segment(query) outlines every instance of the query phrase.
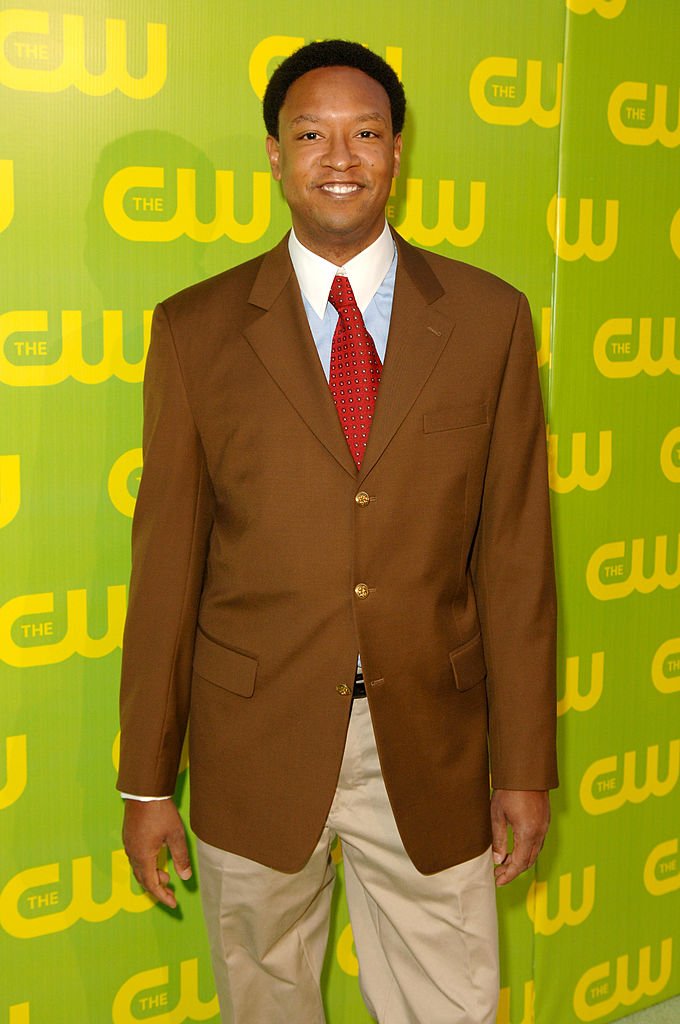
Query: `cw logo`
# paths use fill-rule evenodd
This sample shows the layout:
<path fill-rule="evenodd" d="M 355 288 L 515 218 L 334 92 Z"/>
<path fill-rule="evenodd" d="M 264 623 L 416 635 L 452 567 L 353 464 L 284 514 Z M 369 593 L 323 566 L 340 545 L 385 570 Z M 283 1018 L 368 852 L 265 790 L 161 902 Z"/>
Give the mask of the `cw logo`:
<path fill-rule="evenodd" d="M 147 24 L 146 71 L 142 78 L 130 75 L 127 64 L 128 45 L 126 22 L 118 19 L 105 19 L 104 68 L 99 74 L 93 74 L 86 68 L 92 44 L 86 45 L 85 17 L 63 13 L 61 32 L 51 34 L 49 12 L 23 9 L 10 9 L 0 13 L 0 83 L 14 90 L 50 93 L 60 92 L 73 86 L 86 95 L 100 97 L 118 90 L 131 99 L 146 99 L 160 92 L 167 78 L 167 25 L 154 23 Z M 54 67 L 56 55 L 61 54 L 61 62 Z M 25 35 L 41 37 L 26 42 Z"/>
<path fill-rule="evenodd" d="M 663 895 L 680 889 L 680 866 L 678 862 L 679 843 L 677 838 L 659 844 L 652 849 L 646 860 L 643 875 L 644 884 L 648 892 L 652 895 Z"/>
<path fill-rule="evenodd" d="M 107 586 L 107 628 L 103 636 L 91 637 L 88 628 L 88 595 L 85 589 L 69 590 L 66 595 L 66 631 L 62 639 L 55 639 L 55 623 L 50 617 L 54 610 L 54 593 L 42 593 L 20 596 L 7 601 L 0 609 L 0 659 L 9 665 L 19 668 L 57 664 L 77 653 L 86 658 L 94 659 L 104 657 L 121 646 L 126 607 L 126 587 L 122 585 Z M 22 642 L 17 643 L 13 634 L 17 634 Z"/>
<path fill-rule="evenodd" d="M 619 379 L 634 377 L 643 372 L 653 377 L 659 376 L 665 372 L 680 375 L 680 359 L 675 353 L 676 317 L 663 317 L 661 349 L 658 355 L 652 356 L 652 335 L 653 319 L 649 317 L 640 317 L 639 324 L 637 350 L 633 353 L 630 339 L 633 335 L 633 318 L 615 318 L 605 321 L 598 330 L 595 337 L 593 353 L 596 366 L 603 376 Z"/>
<path fill-rule="evenodd" d="M 587 14 L 594 11 L 602 17 L 608 19 L 612 19 L 618 17 L 625 8 L 627 0 L 567 0 L 567 8 L 577 14 Z"/>
<path fill-rule="evenodd" d="M 675 214 L 671 223 L 670 236 L 671 246 L 675 255 L 680 259 L 680 208 Z"/>
<path fill-rule="evenodd" d="M 537 352 L 537 359 L 539 368 L 546 365 L 550 365 L 551 361 L 551 336 L 552 332 L 551 327 L 552 309 L 549 305 L 548 307 L 542 307 L 541 314 L 540 340 Z"/>
<path fill-rule="evenodd" d="M 133 516 L 136 500 L 136 489 L 135 485 L 139 485 L 143 460 L 141 448 L 134 448 L 122 454 L 115 462 L 110 471 L 108 479 L 108 491 L 110 499 L 115 508 L 123 515 L 129 517 Z"/>
<path fill-rule="evenodd" d="M 576 432 L 572 434 L 571 447 L 571 468 L 566 475 L 561 475 L 558 470 L 559 460 L 559 435 L 551 433 L 548 425 L 547 432 L 549 477 L 551 490 L 561 494 L 568 493 L 577 487 L 591 492 L 603 487 L 610 478 L 612 466 L 612 431 L 599 431 L 599 462 L 597 470 L 593 473 L 588 472 L 586 466 L 587 461 L 586 448 L 587 436 L 585 432 Z"/>
<path fill-rule="evenodd" d="M 647 106 L 649 87 L 647 83 L 641 82 L 624 81 L 615 87 L 610 97 L 608 107 L 608 121 L 610 129 L 617 140 L 627 145 L 647 146 L 657 141 L 667 148 L 673 148 L 680 145 L 680 125 L 671 131 L 667 124 L 668 86 L 657 84 L 654 88 L 654 100 L 652 123 L 647 124 L 648 113 Z"/>
<path fill-rule="evenodd" d="M 616 811 L 627 802 L 638 805 L 652 796 L 663 797 L 672 792 L 680 775 L 680 739 L 669 742 L 668 769 L 665 779 L 659 779 L 659 744 L 648 747 L 646 755 L 646 775 L 644 783 L 640 786 L 636 785 L 637 751 L 627 751 L 623 758 L 623 770 L 619 774 L 619 757 L 615 755 L 597 760 L 586 769 L 580 784 L 580 800 L 585 811 L 593 816 Z"/>
<path fill-rule="evenodd" d="M 198 960 L 194 958 L 180 962 L 179 997 L 175 1008 L 168 1008 L 169 996 L 167 991 L 151 991 L 166 988 L 169 982 L 169 967 L 165 966 L 139 972 L 128 979 L 117 992 L 112 1005 L 112 1024 L 137 1024 L 141 1020 L 155 1021 L 159 1024 L 182 1024 L 189 1021 L 209 1021 L 219 1012 L 216 995 L 208 1002 L 203 1002 L 199 995 Z M 137 1013 L 144 1013 L 143 1019 Z"/>
<path fill-rule="evenodd" d="M 676 552 L 676 566 L 674 571 L 669 573 L 667 569 L 667 559 L 668 537 L 661 535 L 655 537 L 653 570 L 650 576 L 644 574 L 646 538 L 634 538 L 631 543 L 630 565 L 628 575 L 625 575 L 626 541 L 607 543 L 596 549 L 589 560 L 586 571 L 586 580 L 589 591 L 597 599 L 603 601 L 624 598 L 636 591 L 642 594 L 649 594 L 659 587 L 670 590 L 680 586 L 680 558 Z M 676 547 L 680 548 L 680 535 Z"/>
<path fill-rule="evenodd" d="M 651 672 L 653 684 L 658 691 L 665 694 L 680 692 L 680 638 L 673 638 L 661 644 L 654 655 Z"/>
<path fill-rule="evenodd" d="M 600 651 L 591 654 L 591 673 L 590 686 L 587 692 L 581 692 L 579 688 L 580 666 L 580 656 L 567 657 L 566 662 L 565 695 L 557 702 L 557 715 L 561 716 L 570 710 L 582 712 L 590 710 L 599 702 L 603 692 L 604 652 Z"/>
<path fill-rule="evenodd" d="M 586 920 L 593 910 L 595 901 L 595 891 L 596 869 L 594 865 L 585 868 L 583 874 L 583 897 L 580 907 L 575 909 L 572 904 L 572 873 L 561 875 L 559 880 L 558 903 L 557 913 L 551 918 L 548 913 L 548 883 L 532 881 L 527 894 L 526 903 L 528 916 L 533 924 L 535 933 L 546 936 L 552 935 L 559 931 L 564 925 L 577 926 Z"/>
<path fill-rule="evenodd" d="M 49 356 L 49 341 L 44 338 L 27 338 L 26 335 L 45 334 L 49 328 L 49 313 L 44 310 L 18 310 L 0 314 L 0 381 L 11 386 L 20 387 L 52 386 L 60 383 L 70 377 L 83 384 L 98 384 L 115 377 L 130 384 L 143 380 L 144 367 L 150 340 L 152 311 L 143 311 L 143 354 L 137 362 L 129 362 L 124 355 L 123 324 L 123 312 L 119 310 L 103 310 L 102 315 L 102 357 L 98 363 L 86 362 L 83 352 L 83 313 L 78 310 L 65 310 L 61 312 L 61 353 L 56 360 L 49 362 L 34 362 Z M 8 350 L 12 352 L 13 359 L 9 359 Z"/>
<path fill-rule="evenodd" d="M 535 1020 L 534 1008 L 535 1002 L 535 990 L 534 981 L 531 980 L 524 983 L 524 997 L 523 1014 L 521 1020 L 517 1024 L 534 1024 Z M 511 1017 L 511 999 L 512 991 L 510 987 L 505 987 L 500 989 L 497 1014 L 496 1019 L 496 1024 L 510 1024 L 515 1018 Z"/>
<path fill-rule="evenodd" d="M 13 220 L 15 210 L 14 201 L 14 166 L 13 161 L 3 158 L 0 162 L 0 233 L 4 231 Z"/>
<path fill-rule="evenodd" d="M 107 183 L 103 198 L 103 207 L 107 221 L 116 233 L 127 240 L 136 241 L 171 242 L 184 235 L 197 242 L 206 243 L 217 241 L 225 236 L 240 244 L 251 243 L 261 238 L 268 229 L 271 218 L 271 177 L 269 172 L 252 172 L 252 218 L 244 224 L 235 217 L 234 172 L 230 170 L 216 170 L 215 175 L 215 214 L 210 222 L 201 221 L 197 214 L 196 170 L 192 168 L 176 168 L 176 210 L 170 217 L 157 217 L 165 212 L 166 197 L 162 195 L 150 197 L 139 192 L 150 189 L 161 190 L 165 188 L 166 172 L 164 167 L 130 166 L 117 171 Z M 152 218 L 143 216 L 151 212 Z"/>
<path fill-rule="evenodd" d="M 336 952 L 338 962 L 341 969 L 344 973 L 352 977 L 358 977 L 359 971 L 359 966 L 354 945 L 352 929 L 351 924 L 347 924 L 340 935 L 337 943 Z"/>
<path fill-rule="evenodd" d="M 88 856 L 73 859 L 71 866 L 70 902 L 62 909 L 58 909 L 65 901 L 60 880 L 60 864 L 53 863 L 22 871 L 9 880 L 0 894 L 0 924 L 8 934 L 16 938 L 26 939 L 62 932 L 81 920 L 96 923 L 107 921 L 123 910 L 132 913 L 144 912 L 152 907 L 155 901 L 146 893 L 136 894 L 131 889 L 131 872 L 123 849 L 111 852 L 111 896 L 102 903 L 94 901 L 92 879 L 92 857 Z"/>
<path fill-rule="evenodd" d="M 9 1024 L 30 1024 L 30 1002 L 25 1002 L 23 1003 L 14 1005 L 9 1008 Z"/>
<path fill-rule="evenodd" d="M 517 58 L 492 56 L 484 59 L 474 69 L 469 82 L 469 95 L 472 107 L 479 118 L 487 123 L 512 126 L 519 126 L 531 121 L 543 128 L 559 125 L 562 89 L 563 65 L 558 62 L 555 79 L 555 99 L 552 107 L 547 108 L 542 105 L 543 84 L 543 61 L 528 59 L 526 63 L 525 94 L 523 100 L 517 95 L 518 63 Z"/>
<path fill-rule="evenodd" d="M 423 222 L 423 179 L 408 178 L 406 182 L 405 214 L 403 221 L 394 227 L 404 238 L 422 246 L 436 246 L 445 241 L 456 247 L 470 246 L 480 238 L 484 230 L 485 218 L 486 182 L 474 181 L 470 183 L 468 207 L 468 223 L 464 226 L 458 226 L 455 221 L 455 180 L 440 180 L 438 184 L 438 205 L 435 225 L 427 228 Z M 394 195 L 396 191 L 396 182 L 390 194 Z"/>
<path fill-rule="evenodd" d="M 612 966 L 609 961 L 597 965 L 587 970 L 577 983 L 573 998 L 573 1008 L 580 1021 L 589 1022 L 608 1016 L 621 1006 L 632 1007 L 645 996 L 655 996 L 664 990 L 671 976 L 672 962 L 672 938 L 666 938 L 661 943 L 659 974 L 655 980 L 651 976 L 651 946 L 644 947 L 639 951 L 638 984 L 632 987 L 629 983 L 629 958 L 627 954 L 617 958 L 614 990 L 610 995 Z"/>
<path fill-rule="evenodd" d="M 547 227 L 558 257 L 566 261 L 576 261 L 584 256 L 595 262 L 602 262 L 611 257 L 618 244 L 619 201 L 607 199 L 605 203 L 605 222 L 604 235 L 601 242 L 595 242 L 593 238 L 593 216 L 594 200 L 589 198 L 579 198 L 579 214 L 578 229 L 575 241 L 568 241 L 566 235 L 567 211 L 567 197 L 554 195 L 550 201 L 547 212 Z"/>
<path fill-rule="evenodd" d="M 5 455 L 0 457 L 0 529 L 9 524 L 16 516 L 20 508 L 21 494 L 20 471 L 20 455 Z"/>
<path fill-rule="evenodd" d="M 17 802 L 25 790 L 27 782 L 27 738 L 25 734 L 7 737 L 5 742 L 6 752 L 6 783 L 0 790 L 0 810 L 5 809 Z"/>
<path fill-rule="evenodd" d="M 680 427 L 675 427 L 669 432 L 663 441 L 660 453 L 660 462 L 663 473 L 671 482 L 680 482 Z"/>
<path fill-rule="evenodd" d="M 273 35 L 262 39 L 255 47 L 252 52 L 249 63 L 249 77 L 250 83 L 258 99 L 262 100 L 269 78 L 268 69 L 271 62 L 276 58 L 284 58 L 289 56 L 306 42 L 304 37 Z M 385 60 L 394 70 L 400 79 L 402 72 L 402 47 L 385 46 Z"/>

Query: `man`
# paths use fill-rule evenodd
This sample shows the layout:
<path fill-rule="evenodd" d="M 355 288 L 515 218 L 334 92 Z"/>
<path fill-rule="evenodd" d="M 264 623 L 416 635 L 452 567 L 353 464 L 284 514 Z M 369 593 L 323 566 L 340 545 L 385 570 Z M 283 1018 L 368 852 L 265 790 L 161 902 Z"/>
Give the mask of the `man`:
<path fill-rule="evenodd" d="M 175 907 L 168 874 L 155 866 L 159 850 L 166 843 L 181 879 L 191 874 L 182 825 L 172 800 L 157 799 L 173 792 L 184 732 L 190 717 L 192 824 L 197 835 L 201 885 L 223 1020 L 240 1024 L 320 1024 L 324 1019 L 319 989 L 333 877 L 328 848 L 335 833 L 342 839 L 348 900 L 366 1005 L 382 1024 L 493 1024 L 499 987 L 491 839 L 499 886 L 533 863 L 548 827 L 548 788 L 554 785 L 554 598 L 543 419 L 529 311 L 522 295 L 488 274 L 413 248 L 388 231 L 383 210 L 399 165 L 405 101 L 400 83 L 382 59 L 356 44 L 328 40 L 301 48 L 275 71 L 264 99 L 268 158 L 291 211 L 294 232 L 269 253 L 174 297 L 157 309 L 145 387 L 145 465 L 133 532 L 133 571 L 124 649 L 120 788 L 127 794 L 124 839 L 137 879 L 159 901 Z M 495 791 L 489 805 L 488 752 Z M 508 854 L 507 825 L 514 830 L 514 849 Z"/>

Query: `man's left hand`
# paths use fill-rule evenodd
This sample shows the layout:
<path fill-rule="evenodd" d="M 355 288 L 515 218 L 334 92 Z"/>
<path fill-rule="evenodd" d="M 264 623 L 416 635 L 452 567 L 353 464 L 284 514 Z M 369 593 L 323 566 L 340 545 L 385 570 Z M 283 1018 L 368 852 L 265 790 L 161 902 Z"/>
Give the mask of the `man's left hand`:
<path fill-rule="evenodd" d="M 491 800 L 491 816 L 496 886 L 503 886 L 533 865 L 542 847 L 550 820 L 550 810 L 549 795 L 547 791 L 498 790 L 494 791 Z M 508 854 L 507 826 L 513 829 L 513 850 Z"/>

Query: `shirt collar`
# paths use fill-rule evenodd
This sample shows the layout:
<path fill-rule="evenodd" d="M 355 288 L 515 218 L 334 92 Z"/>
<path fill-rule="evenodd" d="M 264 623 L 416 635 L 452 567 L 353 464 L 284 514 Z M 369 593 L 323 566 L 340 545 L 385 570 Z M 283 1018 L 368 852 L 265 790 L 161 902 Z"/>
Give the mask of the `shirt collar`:
<path fill-rule="evenodd" d="M 394 258 L 395 245 L 386 221 L 384 230 L 374 242 L 341 267 L 335 265 L 303 246 L 291 228 L 288 245 L 290 255 L 300 288 L 305 298 L 319 318 L 323 320 L 333 279 L 338 274 L 344 274 L 348 277 L 359 308 L 363 315 L 386 275 Z"/>

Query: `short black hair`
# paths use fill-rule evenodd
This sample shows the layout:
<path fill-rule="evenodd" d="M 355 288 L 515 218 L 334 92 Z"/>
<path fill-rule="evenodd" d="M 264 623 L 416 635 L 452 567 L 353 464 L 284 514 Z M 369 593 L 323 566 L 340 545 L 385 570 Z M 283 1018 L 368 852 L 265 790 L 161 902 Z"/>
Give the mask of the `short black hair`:
<path fill-rule="evenodd" d="M 317 68 L 338 66 L 356 68 L 375 80 L 384 88 L 390 102 L 392 129 L 395 135 L 402 131 L 405 116 L 406 100 L 403 87 L 396 73 L 388 63 L 372 51 L 359 43 L 338 39 L 314 42 L 304 45 L 283 61 L 274 72 L 268 84 L 263 99 L 263 114 L 267 133 L 278 140 L 278 116 L 289 88 L 301 76 Z"/>

